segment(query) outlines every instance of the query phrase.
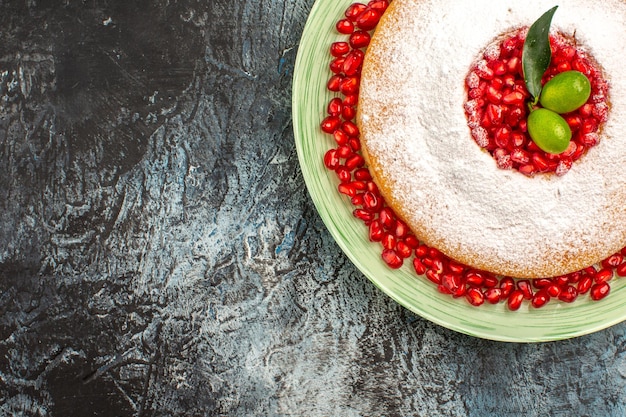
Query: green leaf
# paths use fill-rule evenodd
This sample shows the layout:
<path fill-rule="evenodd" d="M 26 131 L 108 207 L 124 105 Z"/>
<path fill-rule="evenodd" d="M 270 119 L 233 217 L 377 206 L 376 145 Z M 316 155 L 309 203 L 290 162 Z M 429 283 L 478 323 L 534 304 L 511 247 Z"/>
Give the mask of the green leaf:
<path fill-rule="evenodd" d="M 549 32 L 552 18 L 558 6 L 555 6 L 542 15 L 529 29 L 523 46 L 522 59 L 522 65 L 525 83 L 529 92 L 534 98 L 533 104 L 537 104 L 542 88 L 541 80 L 550 63 L 551 57 L 551 51 L 549 41 Z"/>

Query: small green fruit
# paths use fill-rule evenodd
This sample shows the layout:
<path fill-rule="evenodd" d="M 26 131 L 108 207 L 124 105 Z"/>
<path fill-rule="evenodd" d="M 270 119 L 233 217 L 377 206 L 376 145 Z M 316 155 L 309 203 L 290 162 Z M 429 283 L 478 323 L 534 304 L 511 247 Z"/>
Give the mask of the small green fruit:
<path fill-rule="evenodd" d="M 591 91 L 590 81 L 584 74 L 578 71 L 572 70 L 558 74 L 548 81 L 543 87 L 539 101 L 543 107 L 560 114 L 567 113 L 575 110 L 582 106 L 589 98 Z"/>
<path fill-rule="evenodd" d="M 558 154 L 566 150 L 572 137 L 572 133 L 570 128 L 565 119 L 558 114 L 546 108 L 538 108 L 530 113 L 527 120 L 528 132 L 531 137 L 538 147 L 546 152 L 554 154 Z"/>

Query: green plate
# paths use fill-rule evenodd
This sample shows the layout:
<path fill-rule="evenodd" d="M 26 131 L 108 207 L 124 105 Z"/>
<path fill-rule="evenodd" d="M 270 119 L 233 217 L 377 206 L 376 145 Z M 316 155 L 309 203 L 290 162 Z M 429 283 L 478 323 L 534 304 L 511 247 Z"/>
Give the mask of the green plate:
<path fill-rule="evenodd" d="M 516 312 L 509 311 L 505 304 L 491 305 L 486 303 L 479 307 L 472 306 L 464 299 L 456 299 L 438 292 L 434 285 L 424 277 L 417 276 L 409 261 L 399 270 L 389 269 L 381 258 L 381 245 L 368 240 L 366 227 L 352 215 L 353 207 L 348 199 L 337 191 L 338 180 L 334 172 L 327 171 L 323 164 L 323 155 L 333 144 L 332 137 L 320 131 L 319 125 L 325 114 L 326 105 L 333 96 L 326 88 L 326 83 L 332 74 L 327 65 L 330 60 L 329 47 L 333 41 L 347 39 L 335 31 L 334 26 L 352 0 L 316 0 L 307 21 L 298 50 L 293 81 L 293 116 L 295 139 L 300 165 L 308 190 L 320 216 L 337 243 L 359 270 L 384 292 L 404 307 L 433 322 L 458 332 L 486 339 L 514 342 L 536 342 L 566 339 L 594 332 L 609 327 L 626 319 L 626 279 L 614 279 L 611 283 L 611 292 L 607 298 L 598 302 L 591 301 L 588 295 L 580 296 L 574 303 L 568 304 L 553 300 L 541 309 L 533 309 L 526 303 Z"/>

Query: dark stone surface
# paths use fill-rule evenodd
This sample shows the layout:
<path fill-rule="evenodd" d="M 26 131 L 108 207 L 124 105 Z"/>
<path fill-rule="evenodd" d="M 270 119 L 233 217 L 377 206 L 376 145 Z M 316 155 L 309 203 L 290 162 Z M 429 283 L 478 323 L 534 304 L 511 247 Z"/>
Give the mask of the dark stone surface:
<path fill-rule="evenodd" d="M 626 416 L 626 324 L 564 342 L 529 345 L 503 344 L 468 337 L 436 326 L 399 307 L 367 281 L 341 253 L 319 219 L 305 189 L 294 147 L 290 111 L 291 79 L 299 38 L 313 0 L 113 1 L 100 2 L 0 1 L 0 247 L 0 416 L 202 416 L 225 415 L 334 416 L 409 415 L 432 416 Z"/>

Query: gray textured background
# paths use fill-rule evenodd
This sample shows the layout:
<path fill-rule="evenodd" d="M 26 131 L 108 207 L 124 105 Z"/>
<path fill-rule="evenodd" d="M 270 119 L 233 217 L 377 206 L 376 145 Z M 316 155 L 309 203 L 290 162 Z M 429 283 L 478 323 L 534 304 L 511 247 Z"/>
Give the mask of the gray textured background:
<path fill-rule="evenodd" d="M 300 35 L 313 0 L 123 1 L 97 2 L 0 1 L 0 393 L 0 415 L 51 416 L 265 416 L 522 416 L 626 416 L 626 325 L 564 342 L 527 345 L 505 344 L 471 338 L 431 324 L 395 304 L 364 278 L 339 250 L 318 217 L 305 189 L 295 151 L 290 114 L 291 78 Z"/>

